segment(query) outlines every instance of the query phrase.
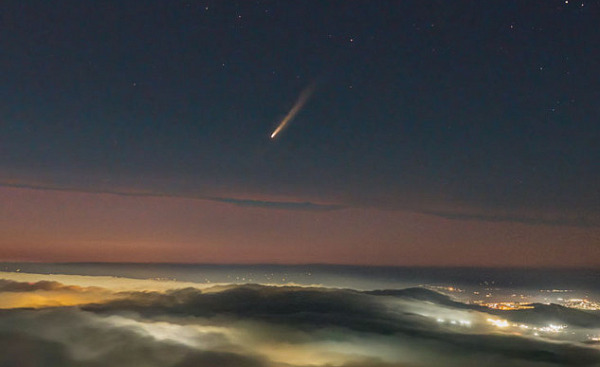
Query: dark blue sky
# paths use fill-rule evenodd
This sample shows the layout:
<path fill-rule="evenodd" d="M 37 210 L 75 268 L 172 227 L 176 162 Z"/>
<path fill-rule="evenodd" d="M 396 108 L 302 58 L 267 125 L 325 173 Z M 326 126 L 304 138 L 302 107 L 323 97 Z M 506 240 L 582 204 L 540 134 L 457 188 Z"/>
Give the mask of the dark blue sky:
<path fill-rule="evenodd" d="M 600 54 L 599 5 L 598 1 L 266 1 L 3 1 L 0 7 L 0 98 L 0 176 L 4 185 L 213 198 L 242 205 L 277 206 L 276 200 L 300 202 L 298 209 L 312 210 L 322 203 L 343 206 L 409 210 L 455 218 L 592 226 L 600 224 Z M 268 137 L 309 84 L 316 83 L 315 93 L 289 126 L 273 141 Z"/>

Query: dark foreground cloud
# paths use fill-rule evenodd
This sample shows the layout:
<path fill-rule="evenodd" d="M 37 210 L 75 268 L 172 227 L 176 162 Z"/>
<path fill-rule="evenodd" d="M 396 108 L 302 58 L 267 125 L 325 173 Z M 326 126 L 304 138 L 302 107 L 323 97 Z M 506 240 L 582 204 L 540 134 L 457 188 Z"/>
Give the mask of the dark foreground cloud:
<path fill-rule="evenodd" d="M 2 279 L 0 279 L 0 292 L 21 292 L 48 291 L 68 290 L 71 291 L 82 291 L 83 289 L 77 286 L 67 286 L 55 281 L 40 281 L 32 283 L 24 282 L 20 282 Z"/>
<path fill-rule="evenodd" d="M 588 324 L 565 324 L 565 333 L 544 333 L 536 324 L 570 310 L 552 310 L 541 307 L 532 311 L 536 316 L 529 325 L 542 335 L 535 335 L 513 323 L 513 318 L 523 325 L 528 322 L 528 314 L 492 312 L 479 306 L 466 305 L 434 292 L 418 288 L 414 289 L 361 292 L 353 290 L 249 285 L 237 286 L 231 285 L 204 289 L 189 288 L 160 292 L 149 291 L 121 294 L 121 298 L 75 307 L 63 307 L 34 310 L 12 309 L 0 312 L 0 366 L 165 366 L 182 367 L 201 366 L 242 367 L 337 366 L 349 367 L 438 366 L 600 366 L 600 350 L 583 342 L 583 335 L 597 332 L 598 315 L 586 314 Z M 568 322 L 570 317 L 563 317 L 562 322 Z"/>

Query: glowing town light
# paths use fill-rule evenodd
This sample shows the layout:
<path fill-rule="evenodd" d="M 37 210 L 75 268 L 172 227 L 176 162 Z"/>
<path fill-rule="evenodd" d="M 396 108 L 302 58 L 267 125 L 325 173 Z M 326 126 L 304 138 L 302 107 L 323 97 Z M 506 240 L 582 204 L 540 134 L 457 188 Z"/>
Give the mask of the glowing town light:
<path fill-rule="evenodd" d="M 548 326 L 540 328 L 538 330 L 543 332 L 556 333 L 560 332 L 568 326 L 564 325 L 561 325 L 549 324 Z"/>
<path fill-rule="evenodd" d="M 499 320 L 488 318 L 487 321 L 493 325 L 500 328 L 505 328 L 509 326 L 509 325 L 508 321 L 504 320 Z"/>

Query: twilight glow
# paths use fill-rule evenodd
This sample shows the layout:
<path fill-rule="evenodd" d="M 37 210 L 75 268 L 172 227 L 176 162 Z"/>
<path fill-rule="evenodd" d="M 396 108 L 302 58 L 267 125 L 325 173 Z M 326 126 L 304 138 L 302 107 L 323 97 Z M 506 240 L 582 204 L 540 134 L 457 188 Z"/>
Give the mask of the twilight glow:
<path fill-rule="evenodd" d="M 475 366 L 521 367 L 600 366 L 600 94 L 599 1 L 584 0 L 476 1 L 203 0 L 191 1 L 39 1 L 3 0 L 0 15 L 0 367 L 404 367 Z"/>

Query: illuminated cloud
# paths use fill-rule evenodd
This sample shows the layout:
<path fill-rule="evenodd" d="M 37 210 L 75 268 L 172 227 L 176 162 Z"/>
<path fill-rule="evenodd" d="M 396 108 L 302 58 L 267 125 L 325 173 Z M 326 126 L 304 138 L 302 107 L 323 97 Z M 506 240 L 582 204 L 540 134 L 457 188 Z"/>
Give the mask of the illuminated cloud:
<path fill-rule="evenodd" d="M 96 287 L 83 287 L 71 285 L 67 286 L 55 281 L 20 282 L 4 279 L 0 279 L 0 308 L 38 308 L 68 306 L 78 305 L 118 298 L 118 295 L 108 290 Z"/>
<path fill-rule="evenodd" d="M 159 291 L 114 292 L 104 288 L 104 298 L 98 297 L 86 305 L 32 310 L 6 308 L 0 314 L 0 365 L 37 366 L 166 366 L 181 367 L 211 365 L 249 367 L 333 366 L 353 367 L 364 366 L 382 367 L 419 366 L 592 366 L 600 363 L 600 351 L 578 340 L 579 332 L 588 332 L 599 325 L 597 315 L 589 315 L 587 328 L 574 322 L 565 326 L 539 328 L 540 337 L 522 331 L 515 322 L 531 321 L 530 327 L 561 314 L 567 324 L 574 310 L 535 308 L 524 313 L 494 310 L 460 303 L 440 294 L 422 288 L 363 292 L 347 289 L 333 289 L 313 287 L 273 287 L 257 285 L 224 285 L 206 289 L 188 288 Z M 19 284 L 3 281 L 2 297 L 9 293 L 54 292 L 63 288 L 78 292 L 94 292 L 93 288 L 70 287 L 54 283 Z"/>

